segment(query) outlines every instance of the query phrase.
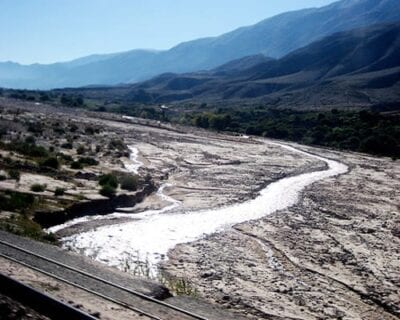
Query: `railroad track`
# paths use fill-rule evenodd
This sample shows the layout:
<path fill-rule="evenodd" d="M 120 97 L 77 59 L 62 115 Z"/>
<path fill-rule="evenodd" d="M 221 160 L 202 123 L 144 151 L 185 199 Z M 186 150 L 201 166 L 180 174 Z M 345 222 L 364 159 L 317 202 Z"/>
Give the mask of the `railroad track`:
<path fill-rule="evenodd" d="M 45 256 L 31 252 L 19 246 L 0 240 L 0 257 L 8 260 L 62 282 L 95 295 L 132 311 L 139 315 L 158 320 L 208 320 L 208 318 L 199 315 L 167 303 L 126 287 L 111 282 L 96 275 L 87 272 Z"/>

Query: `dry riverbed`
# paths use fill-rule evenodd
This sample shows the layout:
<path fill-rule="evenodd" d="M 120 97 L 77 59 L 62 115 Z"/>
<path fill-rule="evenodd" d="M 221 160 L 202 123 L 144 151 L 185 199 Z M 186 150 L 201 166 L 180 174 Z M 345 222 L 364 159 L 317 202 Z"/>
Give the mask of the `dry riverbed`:
<path fill-rule="evenodd" d="M 295 205 L 259 220 L 242 223 L 219 233 L 204 237 L 194 242 L 179 245 L 169 252 L 169 260 L 163 264 L 163 272 L 173 278 L 185 279 L 199 295 L 218 305 L 254 319 L 397 319 L 400 314 L 400 250 L 400 166 L 398 162 L 352 153 L 344 153 L 302 146 L 296 146 L 303 150 L 344 163 L 349 167 L 349 172 L 338 177 L 332 177 L 316 182 L 304 190 L 300 201 Z M 326 162 L 268 143 L 264 143 L 252 138 L 214 133 L 191 128 L 177 127 L 136 119 L 124 119 L 118 115 L 79 113 L 73 110 L 55 110 L 50 107 L 25 104 L 18 106 L 33 118 L 38 111 L 48 119 L 61 119 L 67 116 L 70 122 L 101 128 L 139 151 L 134 162 L 141 164 L 138 172 L 141 177 L 150 176 L 157 186 L 167 184 L 162 193 L 179 202 L 174 213 L 203 210 L 242 202 L 256 197 L 261 189 L 276 180 L 306 172 L 326 169 Z M 131 223 L 141 212 L 163 208 L 171 203 L 153 192 L 141 202 L 130 208 L 121 208 L 130 215 L 109 220 L 98 220 L 78 224 L 62 230 L 57 234 L 62 237 L 79 233 L 100 230 L 105 226 Z M 106 161 L 93 170 L 98 174 L 110 164 L 116 169 L 123 170 L 128 158 L 123 156 L 113 160 L 112 154 L 106 156 Z M 90 257 L 102 261 L 97 251 L 91 249 Z M 88 180 L 82 184 L 89 187 L 92 181 Z M 24 175 L 22 181 L 26 181 L 30 176 Z M 74 195 L 67 192 L 65 197 Z"/>
<path fill-rule="evenodd" d="M 282 319 L 398 319 L 400 314 L 400 163 L 387 159 L 380 159 L 357 154 L 333 152 L 319 149 L 300 147 L 317 154 L 344 162 L 350 167 L 350 172 L 344 175 L 323 180 L 315 183 L 304 191 L 302 199 L 297 205 L 259 220 L 240 224 L 225 232 L 213 235 L 193 243 L 180 245 L 170 252 L 168 262 L 164 265 L 166 272 L 179 277 L 189 277 L 201 294 L 210 300 L 243 313 L 247 313 L 255 318 Z"/>

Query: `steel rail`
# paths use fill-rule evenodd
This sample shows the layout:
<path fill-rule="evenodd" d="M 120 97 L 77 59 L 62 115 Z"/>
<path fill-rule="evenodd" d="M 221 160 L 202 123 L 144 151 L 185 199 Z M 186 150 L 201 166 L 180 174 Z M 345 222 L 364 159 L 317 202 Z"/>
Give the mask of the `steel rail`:
<path fill-rule="evenodd" d="M 97 276 L 91 274 L 87 272 L 65 264 L 50 258 L 46 257 L 42 255 L 31 252 L 25 249 L 7 242 L 0 240 L 0 244 L 7 246 L 14 249 L 25 253 L 67 269 L 108 285 L 116 288 L 136 296 L 143 299 L 151 302 L 165 307 L 186 315 L 195 319 L 200 320 L 209 320 L 208 318 L 195 314 L 191 312 L 167 303 L 146 295 L 137 291 L 130 289 L 101 278 Z"/>
<path fill-rule="evenodd" d="M 38 272 L 55 279 L 82 290 L 100 297 L 105 299 L 113 303 L 120 305 L 137 313 L 140 315 L 144 315 L 152 319 L 157 320 L 164 320 L 156 316 L 150 314 L 138 308 L 132 306 L 126 303 L 116 299 L 112 298 L 90 289 L 84 287 L 69 280 L 63 278 L 41 269 L 30 265 L 24 262 L 20 261 L 16 259 L 0 253 L 0 257 L 4 258 L 11 261 Z"/>
<path fill-rule="evenodd" d="M 1 284 L 0 291 L 6 296 L 25 305 L 27 305 L 34 309 L 39 313 L 53 319 L 58 319 L 61 315 L 63 319 L 90 320 L 98 320 L 98 318 L 61 301 L 45 293 L 23 283 L 4 274 L 0 273 L 0 282 Z"/>

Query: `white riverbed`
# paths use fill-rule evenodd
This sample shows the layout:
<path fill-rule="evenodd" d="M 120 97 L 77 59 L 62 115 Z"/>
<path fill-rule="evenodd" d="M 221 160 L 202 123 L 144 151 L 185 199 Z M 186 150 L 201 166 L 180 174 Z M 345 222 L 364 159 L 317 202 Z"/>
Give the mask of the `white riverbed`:
<path fill-rule="evenodd" d="M 63 246 L 113 266 L 124 268 L 127 262 L 146 261 L 153 265 L 165 258 L 167 252 L 178 244 L 194 241 L 206 235 L 221 231 L 235 224 L 261 218 L 274 212 L 294 205 L 299 199 L 301 191 L 307 186 L 319 180 L 347 172 L 347 166 L 338 162 L 304 152 L 289 146 L 279 144 L 282 148 L 324 161 L 328 166 L 326 170 L 318 171 L 281 179 L 269 185 L 261 191 L 257 198 L 242 203 L 214 209 L 192 212 L 178 213 L 174 211 L 181 203 L 163 194 L 164 186 L 159 190 L 159 195 L 171 204 L 162 210 L 151 210 L 134 216 L 137 220 L 121 224 L 100 227 L 95 230 L 67 237 L 62 239 Z M 55 226 L 49 230 L 54 232 L 69 225 Z M 126 216 L 119 214 L 114 214 L 109 217 Z M 137 159 L 137 152 L 132 159 Z"/>

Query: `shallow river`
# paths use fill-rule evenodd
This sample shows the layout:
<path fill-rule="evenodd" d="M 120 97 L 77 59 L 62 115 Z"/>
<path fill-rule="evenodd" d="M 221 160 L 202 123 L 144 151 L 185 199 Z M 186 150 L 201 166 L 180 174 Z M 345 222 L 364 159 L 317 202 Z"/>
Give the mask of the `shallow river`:
<path fill-rule="evenodd" d="M 181 213 L 174 213 L 174 209 L 179 206 L 179 202 L 163 194 L 163 189 L 169 185 L 164 185 L 159 191 L 159 195 L 170 202 L 169 206 L 161 210 L 153 210 L 133 215 L 140 220 L 120 224 L 100 227 L 95 230 L 75 235 L 62 239 L 63 246 L 71 249 L 113 266 L 124 268 L 128 262 L 147 261 L 151 266 L 165 258 L 168 251 L 178 244 L 194 241 L 206 235 L 221 231 L 235 224 L 261 218 L 274 212 L 294 205 L 299 199 L 301 191 L 306 187 L 316 181 L 347 172 L 347 166 L 338 162 L 301 151 L 292 147 L 279 144 L 283 148 L 326 162 L 327 170 L 318 171 L 281 179 L 269 185 L 261 191 L 257 198 L 242 203 L 209 210 Z M 82 219 L 61 226 L 57 226 L 49 231 L 56 231 L 71 224 L 82 221 Z M 133 154 L 137 155 L 137 151 L 132 148 Z M 137 168 L 138 162 L 133 161 Z M 119 216 L 115 214 L 111 216 Z"/>

